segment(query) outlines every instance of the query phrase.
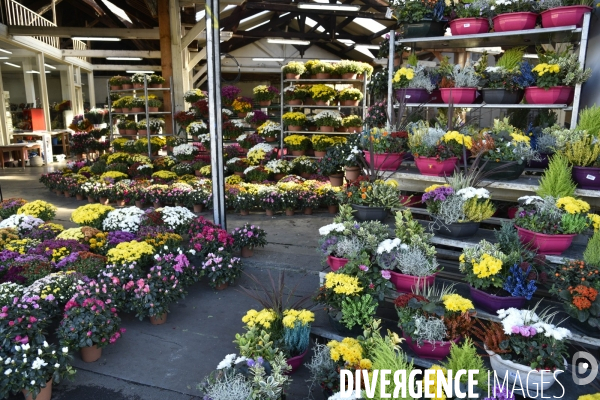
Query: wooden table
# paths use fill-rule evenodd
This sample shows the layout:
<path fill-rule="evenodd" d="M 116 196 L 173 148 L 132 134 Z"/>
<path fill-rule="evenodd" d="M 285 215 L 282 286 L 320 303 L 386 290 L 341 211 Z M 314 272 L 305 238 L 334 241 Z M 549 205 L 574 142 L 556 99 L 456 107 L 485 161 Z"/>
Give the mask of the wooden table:
<path fill-rule="evenodd" d="M 51 135 L 51 137 L 60 137 L 62 142 L 63 154 L 68 157 L 70 152 L 69 140 L 70 130 L 62 130 L 46 131 L 25 132 L 21 133 L 13 133 L 13 143 L 17 143 L 18 140 L 25 140 L 26 137 L 42 137 L 42 133 L 47 133 Z"/>
<path fill-rule="evenodd" d="M 8 152 L 13 154 L 13 158 L 18 158 L 20 155 L 23 171 L 25 168 L 25 161 L 27 157 L 27 152 L 31 150 L 39 150 L 41 153 L 41 145 L 36 143 L 20 143 L 18 144 L 12 144 L 8 145 L 0 146 L 0 162 L 2 165 L 2 169 L 6 169 L 5 168 L 4 152 Z"/>

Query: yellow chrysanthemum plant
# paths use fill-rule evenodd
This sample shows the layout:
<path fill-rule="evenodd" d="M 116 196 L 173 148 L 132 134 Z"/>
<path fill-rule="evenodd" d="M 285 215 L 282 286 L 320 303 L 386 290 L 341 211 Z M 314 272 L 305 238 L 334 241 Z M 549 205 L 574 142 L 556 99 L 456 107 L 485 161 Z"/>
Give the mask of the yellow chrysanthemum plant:
<path fill-rule="evenodd" d="M 465 281 L 476 289 L 488 292 L 494 291 L 503 287 L 509 269 L 504 267 L 505 262 L 508 260 L 508 256 L 502 252 L 497 244 L 493 244 L 485 240 L 481 240 L 476 246 L 465 248 L 459 259 L 459 269 L 465 276 Z"/>
<path fill-rule="evenodd" d="M 519 199 L 520 206 L 515 217 L 514 222 L 517 227 L 536 233 L 548 235 L 571 235 L 583 233 L 589 228 L 593 228 L 595 223 L 598 224 L 598 218 L 593 214 L 589 214 L 590 206 L 586 201 L 569 196 L 558 198 L 550 196 L 538 197 L 540 196 L 524 196 Z"/>
<path fill-rule="evenodd" d="M 109 206 L 98 204 L 88 204 L 83 206 L 79 207 L 72 213 L 71 217 L 71 221 L 82 227 L 85 226 L 89 226 L 98 229 L 102 229 L 103 222 L 107 215 L 111 211 L 115 209 Z"/>
<path fill-rule="evenodd" d="M 536 65 L 532 70 L 536 77 L 536 86 L 542 88 L 547 89 L 554 86 L 559 86 L 561 82 L 560 75 L 560 66 L 557 64 L 539 63 L 541 64 Z"/>
<path fill-rule="evenodd" d="M 394 89 L 407 88 L 410 82 L 414 77 L 414 71 L 412 68 L 402 67 L 396 71 L 392 80 L 392 85 Z"/>
<path fill-rule="evenodd" d="M 114 248 L 107 251 L 107 263 L 115 265 L 130 265 L 135 263 L 139 266 L 144 266 L 149 262 L 150 262 L 156 250 L 153 246 L 143 241 L 139 242 L 134 240 L 130 242 L 124 242 L 120 243 Z"/>
<path fill-rule="evenodd" d="M 17 214 L 21 214 L 28 215 L 41 219 L 46 222 L 50 221 L 55 217 L 57 208 L 53 205 L 47 202 L 40 200 L 36 200 L 31 202 L 27 203 L 22 206 L 17 210 Z"/>

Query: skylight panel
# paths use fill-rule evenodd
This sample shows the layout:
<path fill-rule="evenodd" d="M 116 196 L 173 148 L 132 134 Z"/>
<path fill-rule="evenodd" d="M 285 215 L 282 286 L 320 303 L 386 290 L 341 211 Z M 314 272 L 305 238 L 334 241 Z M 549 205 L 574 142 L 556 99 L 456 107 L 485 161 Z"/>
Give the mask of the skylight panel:
<path fill-rule="evenodd" d="M 238 23 L 241 25 L 245 23 L 259 17 L 260 16 L 266 14 L 270 12 L 269 10 L 265 10 L 258 13 L 249 17 L 243 19 Z"/>
<path fill-rule="evenodd" d="M 132 23 L 131 19 L 127 15 L 124 10 L 118 7 L 114 4 L 107 0 L 102 0 L 109 10 L 123 20 L 127 21 L 130 23 Z"/>

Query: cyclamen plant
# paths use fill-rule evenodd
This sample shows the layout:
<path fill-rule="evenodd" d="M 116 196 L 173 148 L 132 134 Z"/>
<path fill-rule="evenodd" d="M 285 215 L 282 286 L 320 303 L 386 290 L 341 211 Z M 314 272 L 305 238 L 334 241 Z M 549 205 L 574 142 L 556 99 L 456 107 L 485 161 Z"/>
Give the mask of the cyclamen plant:
<path fill-rule="evenodd" d="M 258 226 L 246 223 L 244 226 L 236 228 L 231 232 L 231 236 L 233 237 L 234 241 L 234 246 L 239 249 L 243 247 L 263 247 L 267 244 L 266 237 L 266 232 Z"/>
<path fill-rule="evenodd" d="M 236 257 L 232 257 L 230 253 L 226 252 L 224 247 L 218 248 L 216 253 L 208 253 L 205 261 L 202 266 L 202 269 L 206 271 L 209 279 L 209 284 L 213 289 L 225 284 L 232 284 L 240 277 L 242 270 L 242 264 L 240 259 Z"/>

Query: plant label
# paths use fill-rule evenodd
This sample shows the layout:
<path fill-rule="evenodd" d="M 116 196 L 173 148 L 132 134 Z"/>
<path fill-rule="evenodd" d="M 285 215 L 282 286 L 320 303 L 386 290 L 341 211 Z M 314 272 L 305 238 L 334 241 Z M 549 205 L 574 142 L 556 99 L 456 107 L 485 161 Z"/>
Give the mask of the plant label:
<path fill-rule="evenodd" d="M 466 28 L 470 27 L 470 23 L 466 23 L 462 25 L 465 27 Z"/>
<path fill-rule="evenodd" d="M 594 181 L 597 178 L 593 175 L 588 174 L 586 177 L 586 179 Z"/>

